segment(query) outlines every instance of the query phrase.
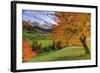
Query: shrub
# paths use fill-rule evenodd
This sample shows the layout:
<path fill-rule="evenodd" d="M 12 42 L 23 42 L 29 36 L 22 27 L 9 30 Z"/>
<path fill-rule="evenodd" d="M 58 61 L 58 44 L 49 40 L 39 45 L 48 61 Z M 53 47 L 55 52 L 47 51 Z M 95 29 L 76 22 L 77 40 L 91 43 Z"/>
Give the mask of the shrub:
<path fill-rule="evenodd" d="M 28 40 L 23 40 L 23 53 L 22 54 L 23 58 L 23 62 L 26 62 L 30 60 L 38 54 L 34 51 L 32 51 L 32 48 L 29 43 Z"/>
<path fill-rule="evenodd" d="M 34 50 L 38 52 L 38 51 L 42 49 L 42 47 L 41 43 L 36 42 L 38 41 L 33 41 L 32 46 L 33 50 L 34 52 Z"/>
<path fill-rule="evenodd" d="M 61 42 L 60 41 L 56 43 L 53 43 L 53 45 L 51 47 L 52 50 L 57 50 L 63 48 L 61 46 Z"/>

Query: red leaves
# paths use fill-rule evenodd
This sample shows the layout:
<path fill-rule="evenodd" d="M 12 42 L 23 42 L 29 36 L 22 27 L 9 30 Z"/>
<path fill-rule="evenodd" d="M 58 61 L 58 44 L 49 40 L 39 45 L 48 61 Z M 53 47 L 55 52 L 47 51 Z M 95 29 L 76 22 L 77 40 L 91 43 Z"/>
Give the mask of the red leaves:
<path fill-rule="evenodd" d="M 32 51 L 32 48 L 27 40 L 23 40 L 23 56 L 22 54 L 23 58 L 23 61 L 26 62 L 30 60 L 35 56 L 38 54 L 34 51 Z"/>

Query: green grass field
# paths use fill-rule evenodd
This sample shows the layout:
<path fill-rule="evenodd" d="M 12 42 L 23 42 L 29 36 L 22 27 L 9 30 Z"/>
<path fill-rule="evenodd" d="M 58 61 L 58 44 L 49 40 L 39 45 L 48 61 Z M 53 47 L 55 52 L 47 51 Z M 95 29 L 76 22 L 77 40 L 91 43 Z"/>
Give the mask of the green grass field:
<path fill-rule="evenodd" d="M 50 40 L 47 36 L 46 40 L 45 38 L 42 37 L 44 36 L 38 36 L 38 33 L 36 34 L 24 32 L 23 34 L 23 38 L 28 39 L 30 44 L 32 45 L 33 40 L 34 41 L 39 41 L 37 42 L 42 44 L 42 47 L 46 47 L 50 45 L 52 45 L 52 40 Z"/>
<path fill-rule="evenodd" d="M 39 44 L 40 42 L 42 45 L 42 47 L 46 47 L 50 45 L 52 45 L 52 40 L 37 40 Z"/>
<path fill-rule="evenodd" d="M 45 62 L 48 61 L 46 62 L 51 61 L 61 61 L 68 60 L 66 61 L 71 60 L 84 60 L 91 59 L 91 58 L 90 54 L 85 54 L 84 48 L 80 47 L 65 47 L 67 48 L 62 48 L 58 50 L 53 50 L 46 52 L 41 53 L 36 56 L 37 57 L 32 58 L 29 62 Z M 39 41 L 37 42 L 42 44 L 42 48 L 43 46 L 44 48 L 49 46 L 52 45 L 52 40 L 50 40 L 50 37 L 46 36 L 48 37 L 41 36 L 43 35 L 39 36 L 37 35 L 40 33 L 36 33 L 36 34 L 24 32 L 23 37 L 23 38 L 28 39 L 30 44 L 32 45 L 32 42 L 36 40 L 37 41 Z"/>
<path fill-rule="evenodd" d="M 85 52 L 83 48 L 62 48 L 61 50 L 53 51 L 39 55 L 33 58 L 30 62 L 40 62 L 53 61 L 58 61 L 71 60 L 83 60 L 90 59 L 90 54 L 85 54 Z"/>

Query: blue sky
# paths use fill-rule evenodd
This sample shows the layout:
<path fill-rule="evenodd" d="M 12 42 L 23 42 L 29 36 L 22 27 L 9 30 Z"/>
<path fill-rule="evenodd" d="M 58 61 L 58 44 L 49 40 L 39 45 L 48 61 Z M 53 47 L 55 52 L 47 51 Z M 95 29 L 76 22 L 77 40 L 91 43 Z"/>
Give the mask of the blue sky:
<path fill-rule="evenodd" d="M 40 23 L 41 24 L 48 24 L 53 25 L 51 24 L 56 24 L 56 22 L 54 20 L 57 18 L 53 15 L 51 15 L 55 13 L 56 12 L 47 11 L 43 11 L 29 10 L 23 10 L 22 15 L 22 19 L 28 21 L 34 22 L 35 21 Z"/>

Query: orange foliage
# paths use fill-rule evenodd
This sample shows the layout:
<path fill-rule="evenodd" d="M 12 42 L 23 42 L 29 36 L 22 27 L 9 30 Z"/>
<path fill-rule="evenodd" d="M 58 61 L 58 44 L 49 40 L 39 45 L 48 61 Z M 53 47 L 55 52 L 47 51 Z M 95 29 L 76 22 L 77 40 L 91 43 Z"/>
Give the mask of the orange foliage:
<path fill-rule="evenodd" d="M 32 47 L 30 45 L 27 40 L 23 40 L 23 56 L 22 54 L 23 58 L 23 62 L 26 62 L 30 60 L 35 56 L 37 55 L 35 51 L 32 51 Z"/>
<path fill-rule="evenodd" d="M 90 38 L 90 32 L 91 34 L 90 29 L 90 25 L 91 27 L 90 23 L 91 25 L 90 20 L 91 19 L 90 16 L 92 16 L 88 13 L 81 13 L 67 12 L 56 12 L 55 15 L 58 19 L 56 20 L 58 21 L 56 26 L 54 26 L 52 34 L 52 37 L 51 37 L 54 43 L 55 41 L 55 43 L 61 41 L 61 44 L 64 46 L 68 45 L 71 46 L 80 46 L 81 45 L 80 38 L 82 35 L 84 33 L 88 39 L 89 41 Z M 87 42 L 89 43 L 91 42 Z"/>

